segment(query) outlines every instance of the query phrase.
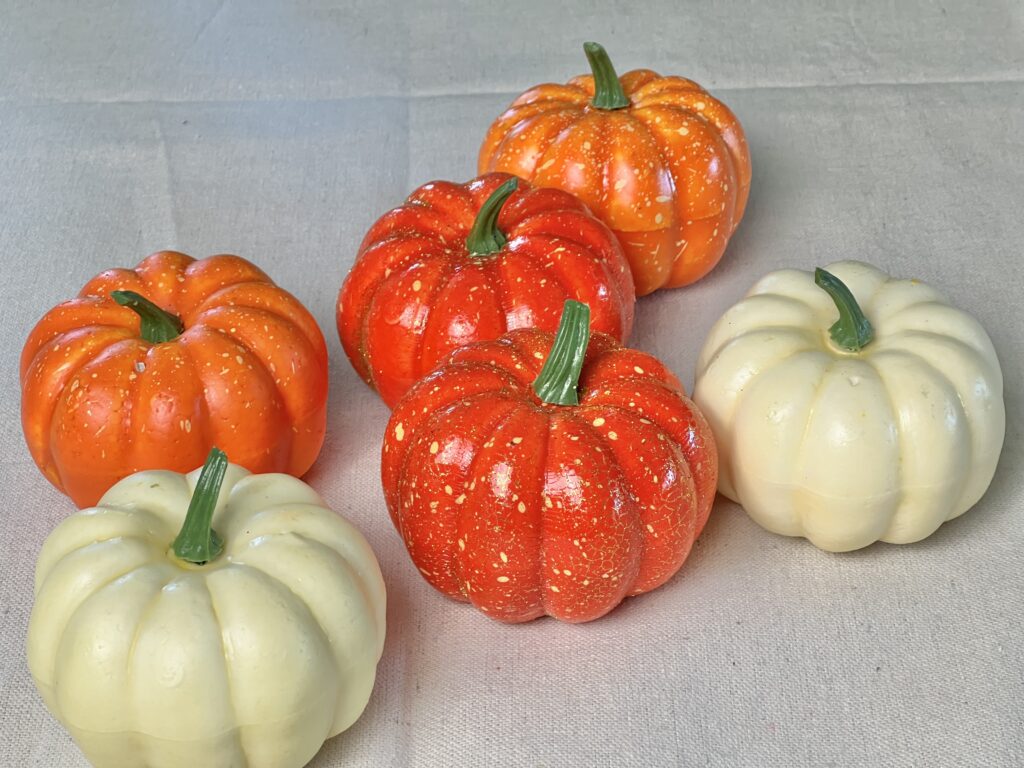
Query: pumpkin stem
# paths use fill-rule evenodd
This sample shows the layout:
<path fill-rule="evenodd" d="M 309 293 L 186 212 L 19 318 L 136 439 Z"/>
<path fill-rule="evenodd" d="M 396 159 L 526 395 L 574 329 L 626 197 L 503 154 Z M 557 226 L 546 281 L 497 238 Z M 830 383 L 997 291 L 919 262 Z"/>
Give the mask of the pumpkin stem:
<path fill-rule="evenodd" d="M 498 187 L 483 204 L 479 210 L 466 241 L 466 248 L 472 256 L 486 256 L 497 252 L 506 244 L 507 239 L 497 226 L 497 219 L 507 199 L 517 190 L 519 181 L 518 177 L 512 177 Z"/>
<path fill-rule="evenodd" d="M 600 44 L 593 42 L 585 42 L 583 47 L 594 77 L 595 92 L 590 104 L 597 109 L 612 110 L 628 107 L 630 102 L 624 91 L 621 83 L 606 51 Z"/>
<path fill-rule="evenodd" d="M 140 333 L 143 339 L 149 343 L 156 344 L 174 340 L 184 331 L 184 326 L 180 318 L 166 311 L 136 292 L 125 290 L 117 290 L 110 294 L 115 302 L 132 310 L 138 314 L 141 320 Z"/>
<path fill-rule="evenodd" d="M 840 279 L 823 269 L 817 268 L 814 274 L 815 284 L 824 290 L 833 300 L 839 312 L 839 318 L 829 329 L 830 337 L 835 344 L 846 351 L 853 352 L 859 351 L 874 339 L 874 331 L 872 325 L 864 314 L 852 293 Z"/>
<path fill-rule="evenodd" d="M 222 541 L 211 526 L 212 519 L 228 465 L 227 455 L 221 450 L 215 447 L 210 452 L 202 469 L 188 508 L 182 528 L 172 546 L 173 551 L 178 558 L 193 564 L 202 565 L 216 558 L 223 550 L 224 546 Z"/>
<path fill-rule="evenodd" d="M 590 336 L 590 311 L 587 305 L 571 299 L 565 302 L 558 330 L 547 358 L 541 371 L 533 383 L 533 391 L 542 402 L 557 405 L 578 405 L 578 383 Z"/>

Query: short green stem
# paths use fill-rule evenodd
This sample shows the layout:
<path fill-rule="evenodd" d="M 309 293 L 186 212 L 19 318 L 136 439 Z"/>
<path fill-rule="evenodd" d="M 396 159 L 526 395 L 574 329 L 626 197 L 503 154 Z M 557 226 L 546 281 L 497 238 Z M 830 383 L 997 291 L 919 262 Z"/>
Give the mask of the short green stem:
<path fill-rule="evenodd" d="M 145 341 L 155 344 L 170 341 L 178 337 L 184 330 L 184 326 L 180 318 L 166 311 L 136 292 L 125 290 L 112 291 L 111 296 L 115 302 L 132 310 L 141 317 L 140 334 Z"/>
<path fill-rule="evenodd" d="M 519 181 L 518 177 L 512 177 L 498 187 L 483 204 L 479 210 L 466 241 L 466 246 L 469 253 L 474 256 L 485 256 L 498 252 L 507 243 L 507 237 L 497 228 L 497 219 L 506 201 L 517 190 Z"/>
<path fill-rule="evenodd" d="M 613 110 L 628 107 L 630 102 L 624 91 L 621 83 L 606 51 L 600 44 L 593 42 L 585 42 L 584 49 L 594 77 L 595 93 L 590 103 L 596 109 Z"/>
<path fill-rule="evenodd" d="M 839 347 L 850 352 L 858 352 L 874 339 L 874 331 L 870 322 L 864 314 L 849 288 L 838 278 L 821 268 L 817 268 L 814 274 L 815 284 L 829 294 L 838 309 L 839 318 L 829 329 L 831 339 Z"/>
<path fill-rule="evenodd" d="M 172 546 L 173 551 L 178 558 L 193 564 L 202 565 L 215 559 L 223 550 L 223 542 L 211 526 L 213 516 L 228 465 L 228 459 L 223 451 L 215 447 L 211 450 L 201 471 L 180 532 Z"/>
<path fill-rule="evenodd" d="M 533 384 L 534 392 L 542 402 L 555 405 L 579 405 L 578 384 L 590 336 L 590 311 L 587 305 L 574 300 L 567 300 L 564 305 L 559 327 L 550 351 L 543 367 Z"/>

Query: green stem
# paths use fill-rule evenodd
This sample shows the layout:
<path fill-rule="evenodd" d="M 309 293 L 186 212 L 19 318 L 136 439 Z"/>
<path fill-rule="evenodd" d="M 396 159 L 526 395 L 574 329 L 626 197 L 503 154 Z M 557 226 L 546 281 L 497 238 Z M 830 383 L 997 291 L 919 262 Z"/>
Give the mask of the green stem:
<path fill-rule="evenodd" d="M 630 102 L 623 89 L 621 83 L 606 51 L 600 44 L 593 42 L 584 42 L 584 49 L 594 77 L 595 93 L 590 103 L 596 109 L 613 110 L 628 107 Z"/>
<path fill-rule="evenodd" d="M 517 190 L 519 181 L 518 177 L 512 177 L 498 187 L 481 206 L 466 241 L 466 248 L 472 256 L 486 256 L 497 252 L 506 244 L 507 239 L 497 226 L 497 219 L 507 199 Z"/>
<path fill-rule="evenodd" d="M 215 446 L 210 452 L 202 469 L 188 508 L 182 528 L 172 546 L 175 555 L 182 560 L 199 565 L 205 564 L 216 558 L 222 551 L 224 546 L 222 541 L 211 526 L 213 516 L 228 464 L 227 455 Z"/>
<path fill-rule="evenodd" d="M 184 330 L 184 326 L 180 318 L 166 311 L 136 292 L 125 290 L 112 291 L 111 296 L 115 302 L 132 310 L 139 315 L 141 322 L 141 336 L 145 341 L 155 344 L 170 341 L 178 337 Z"/>
<path fill-rule="evenodd" d="M 851 291 L 840 279 L 823 269 L 817 268 L 815 272 L 815 284 L 827 292 L 834 302 L 839 312 L 839 318 L 829 329 L 831 338 L 835 344 L 846 351 L 855 352 L 859 351 L 874 339 L 873 327 L 859 306 Z"/>
<path fill-rule="evenodd" d="M 564 305 L 559 327 L 545 364 L 533 384 L 534 392 L 542 402 L 557 405 L 578 405 L 578 383 L 590 336 L 590 311 L 588 305 L 572 300 L 567 300 Z"/>

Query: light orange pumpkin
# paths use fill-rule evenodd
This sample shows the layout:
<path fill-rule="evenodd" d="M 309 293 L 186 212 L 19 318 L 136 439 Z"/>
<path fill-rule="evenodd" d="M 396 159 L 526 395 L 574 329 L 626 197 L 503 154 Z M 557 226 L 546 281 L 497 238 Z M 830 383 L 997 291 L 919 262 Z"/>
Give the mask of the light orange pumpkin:
<path fill-rule="evenodd" d="M 719 261 L 745 210 L 751 175 L 749 152 L 741 124 L 728 108 L 693 81 L 682 77 L 662 76 L 648 69 L 635 69 L 619 78 L 602 46 L 587 42 L 584 48 L 594 74 L 572 78 L 566 85 L 542 84 L 525 92 L 493 123 L 479 151 L 479 172 L 504 171 L 528 179 L 535 185 L 562 189 L 576 195 L 617 234 L 632 268 L 637 296 L 662 288 L 688 285 L 706 275 Z"/>
<path fill-rule="evenodd" d="M 115 482 L 142 469 L 165 469 L 182 472 L 199 467 L 213 445 L 221 446 L 235 462 L 254 472 L 306 473 L 318 455 L 325 434 L 328 366 L 325 341 L 314 319 L 299 302 L 248 261 L 230 254 L 195 260 L 181 253 L 166 251 L 149 256 L 133 269 L 110 269 L 90 280 L 78 296 L 51 309 L 32 330 L 21 356 L 22 418 L 25 438 L 34 460 L 48 479 L 81 507 L 94 505 Z"/>

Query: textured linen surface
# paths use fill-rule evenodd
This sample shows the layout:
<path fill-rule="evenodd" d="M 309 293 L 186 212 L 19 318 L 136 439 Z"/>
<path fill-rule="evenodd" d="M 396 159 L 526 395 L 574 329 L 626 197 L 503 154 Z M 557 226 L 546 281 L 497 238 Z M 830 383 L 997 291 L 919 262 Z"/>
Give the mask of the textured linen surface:
<path fill-rule="evenodd" d="M 1018 0 L 710 2 L 494 3 L 190 0 L 172 2 L 3 0 L 0 4 L 0 261 L 3 269 L 0 482 L 6 497 L 0 524 L 0 767 L 82 768 L 87 764 L 35 695 L 23 656 L 35 557 L 48 531 L 73 509 L 31 463 L 19 427 L 18 353 L 34 321 L 102 268 L 131 265 L 152 251 L 174 247 L 198 257 L 228 250 L 253 260 L 310 307 L 327 336 L 332 356 L 329 431 L 321 458 L 307 477 L 331 505 L 361 527 L 379 555 L 389 591 L 389 635 L 373 699 L 358 725 L 326 745 L 312 766 L 897 766 L 1024 766 L 1022 375 L 1021 245 L 1024 241 L 1024 6 Z M 921 544 L 835 555 L 765 532 L 721 498 L 689 562 L 671 583 L 588 626 L 566 626 L 547 619 L 509 628 L 439 596 L 418 577 L 388 519 L 378 484 L 378 450 L 388 411 L 353 373 L 336 340 L 334 299 L 361 237 L 375 218 L 428 178 L 468 179 L 487 125 L 520 89 L 585 71 L 581 41 L 604 41 L 620 71 L 641 65 L 694 78 L 726 100 L 746 127 L 755 169 L 749 209 L 720 267 L 697 285 L 640 300 L 632 345 L 659 355 L 689 384 L 699 346 L 715 318 L 767 270 L 857 258 L 937 285 L 980 319 L 993 338 L 1006 376 L 1006 445 L 992 488 L 977 507 Z"/>

